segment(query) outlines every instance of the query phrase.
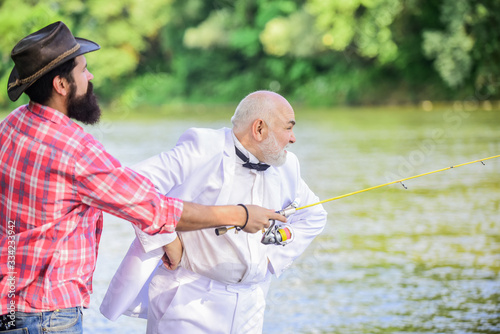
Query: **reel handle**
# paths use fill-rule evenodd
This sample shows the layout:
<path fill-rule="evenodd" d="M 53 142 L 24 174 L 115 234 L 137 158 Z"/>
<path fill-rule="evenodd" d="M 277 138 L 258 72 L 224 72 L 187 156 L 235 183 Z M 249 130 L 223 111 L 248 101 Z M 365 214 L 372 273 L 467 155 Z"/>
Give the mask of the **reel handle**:
<path fill-rule="evenodd" d="M 215 232 L 217 236 L 223 235 L 227 233 L 228 231 L 228 230 L 236 228 L 233 226 L 231 227 L 220 227 L 215 229 Z"/>

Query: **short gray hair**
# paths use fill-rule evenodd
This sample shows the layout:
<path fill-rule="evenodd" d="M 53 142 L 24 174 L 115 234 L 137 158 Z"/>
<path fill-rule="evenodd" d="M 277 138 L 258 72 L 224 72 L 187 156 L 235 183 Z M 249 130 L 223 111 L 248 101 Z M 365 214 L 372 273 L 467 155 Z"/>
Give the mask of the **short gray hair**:
<path fill-rule="evenodd" d="M 251 125 L 256 119 L 262 119 L 270 126 L 274 118 L 271 113 L 275 108 L 276 105 L 274 99 L 266 97 L 267 93 L 276 94 L 276 93 L 269 91 L 261 90 L 249 94 L 239 103 L 231 120 L 234 129 L 241 129 Z"/>

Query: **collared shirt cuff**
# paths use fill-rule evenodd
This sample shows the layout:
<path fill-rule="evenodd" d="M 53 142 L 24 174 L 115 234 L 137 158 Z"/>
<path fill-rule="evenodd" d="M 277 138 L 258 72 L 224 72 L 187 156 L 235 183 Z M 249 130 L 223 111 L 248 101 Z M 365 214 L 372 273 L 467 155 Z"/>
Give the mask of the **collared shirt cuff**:
<path fill-rule="evenodd" d="M 146 234 L 147 233 L 151 235 L 162 234 L 168 233 L 166 234 L 174 233 L 177 225 L 181 217 L 183 210 L 183 201 L 179 199 L 163 196 L 165 195 L 160 195 L 161 197 L 160 203 L 161 207 L 159 208 L 160 212 L 156 216 L 152 224 L 143 230 Z"/>
<path fill-rule="evenodd" d="M 133 225 L 137 238 L 141 245 L 144 252 L 147 253 L 153 251 L 162 247 L 174 241 L 177 237 L 177 233 L 165 233 L 153 235 L 149 235 L 141 230 L 137 226 Z"/>

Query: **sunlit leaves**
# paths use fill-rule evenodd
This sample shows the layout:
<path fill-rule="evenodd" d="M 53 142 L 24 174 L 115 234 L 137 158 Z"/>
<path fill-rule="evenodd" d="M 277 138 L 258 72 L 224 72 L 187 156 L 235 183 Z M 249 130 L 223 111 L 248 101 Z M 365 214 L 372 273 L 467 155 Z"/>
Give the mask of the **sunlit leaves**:
<path fill-rule="evenodd" d="M 100 50 L 97 57 L 95 53 L 87 55 L 89 67 L 89 70 L 94 76 L 93 82 L 97 85 L 99 85 L 106 80 L 117 80 L 125 74 L 123 73 L 129 73 L 135 70 L 137 63 L 137 59 L 135 49 L 123 47 L 108 47 Z"/>
<path fill-rule="evenodd" d="M 424 32 L 424 36 L 423 50 L 427 56 L 434 59 L 434 66 L 446 83 L 451 86 L 455 87 L 462 83 L 469 75 L 472 63 L 469 52 L 473 45 L 472 39 L 466 35 L 463 28 L 453 32 Z"/>
<path fill-rule="evenodd" d="M 7 81 L 13 66 L 13 62 L 10 58 L 11 51 L 17 42 L 22 38 L 43 26 L 51 23 L 60 19 L 61 17 L 57 12 L 57 8 L 46 1 L 41 1 L 34 4 L 30 4 L 25 1 L 13 0 L 4 0 L 0 5 L 0 87 L 7 87 Z M 8 99 L 6 94 L 0 94 L 0 103 L 5 103 Z"/>
<path fill-rule="evenodd" d="M 93 62 L 88 64 L 95 77 L 94 82 L 98 83 L 108 80 L 115 80 L 134 71 L 139 63 L 141 53 L 149 48 L 149 39 L 155 37 L 158 33 L 169 21 L 171 0 L 108 0 L 104 1 L 90 0 L 84 2 L 72 0 L 43 0 L 35 2 L 26 0 L 6 0 L 0 3 L 0 33 L 2 37 L 0 41 L 0 64 L 1 85 L 5 87 L 7 78 L 10 72 L 11 62 L 9 58 L 10 52 L 17 42 L 28 34 L 56 21 L 61 20 L 71 29 L 75 36 L 90 39 L 101 45 L 98 57 L 94 58 L 89 55 Z M 0 94 L 0 104 L 5 100 L 5 94 Z"/>
<path fill-rule="evenodd" d="M 345 49 L 351 42 L 355 34 L 355 29 L 356 23 L 354 14 L 359 5 L 359 0 L 353 0 L 346 1 L 336 0 L 309 0 L 306 5 L 306 9 L 312 14 L 316 16 L 316 23 L 318 28 L 322 31 L 324 31 L 323 42 L 326 46 L 334 50 L 341 51 Z"/>
<path fill-rule="evenodd" d="M 316 18 L 317 27 L 323 32 L 322 41 L 325 47 L 338 51 L 343 51 L 350 46 L 354 46 L 360 56 L 377 59 L 381 63 L 390 62 L 397 57 L 397 46 L 393 40 L 390 26 L 403 7 L 400 0 L 352 0 L 348 1 L 336 0 L 309 0 L 306 7 Z"/>
<path fill-rule="evenodd" d="M 426 56 L 434 60 L 434 65 L 436 69 L 445 82 L 451 87 L 455 87 L 463 83 L 465 79 L 469 76 L 472 64 L 472 60 L 470 52 L 474 44 L 473 39 L 465 32 L 465 22 L 470 14 L 467 0 L 444 0 L 442 7 L 441 21 L 446 25 L 445 31 L 425 31 L 423 34 L 423 49 Z"/>
<path fill-rule="evenodd" d="M 483 98 L 498 96 L 500 71 L 500 0 L 438 0 L 434 1 L 412 0 L 105 0 L 0 0 L 0 87 L 5 87 L 12 67 L 10 52 L 19 39 L 46 25 L 59 20 L 64 21 L 76 36 L 90 39 L 100 44 L 102 50 L 86 55 L 99 94 L 113 100 L 125 91 L 129 94 L 136 89 L 151 95 L 160 94 L 152 100 L 162 100 L 161 90 L 145 90 L 142 86 L 151 81 L 139 78 L 157 75 L 168 92 L 179 93 L 190 99 L 202 100 L 206 96 L 225 100 L 257 88 L 272 88 L 305 101 L 332 103 L 372 103 L 380 99 L 413 101 L 418 100 L 459 98 L 472 88 Z M 6 94 L 0 94 L 0 104 L 6 105 Z"/>
<path fill-rule="evenodd" d="M 228 28 L 230 24 L 231 12 L 225 8 L 217 11 L 212 12 L 210 16 L 197 27 L 192 27 L 187 29 L 184 36 L 184 43 L 187 48 L 195 48 L 208 49 L 219 46 L 226 46 L 229 41 L 229 35 L 230 33 Z"/>
<path fill-rule="evenodd" d="M 289 55 L 301 57 L 313 56 L 326 49 L 321 42 L 321 36 L 314 26 L 314 19 L 311 15 L 304 11 L 298 11 L 287 17 L 278 17 L 273 19 L 266 24 L 265 28 L 260 35 L 260 40 L 264 48 L 265 52 L 271 55 L 280 56 Z"/>
<path fill-rule="evenodd" d="M 264 45 L 264 49 L 267 53 L 278 56 L 283 56 L 290 51 L 291 47 L 291 42 L 288 36 L 288 22 L 286 18 L 280 17 L 272 20 L 267 23 L 264 30 L 261 34 L 260 39 Z"/>

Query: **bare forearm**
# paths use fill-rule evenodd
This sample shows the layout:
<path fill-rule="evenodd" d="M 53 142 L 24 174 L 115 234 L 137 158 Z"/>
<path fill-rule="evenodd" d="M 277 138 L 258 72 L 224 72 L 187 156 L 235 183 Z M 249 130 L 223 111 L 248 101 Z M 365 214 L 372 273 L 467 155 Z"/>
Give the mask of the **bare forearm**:
<path fill-rule="evenodd" d="M 177 231 L 188 231 L 197 230 L 205 228 L 216 227 L 228 225 L 235 225 L 242 226 L 246 218 L 244 209 L 236 206 L 206 206 L 189 202 L 184 202 L 183 212 L 176 228 Z"/>
<path fill-rule="evenodd" d="M 194 203 L 184 202 L 183 212 L 180 220 L 176 228 L 177 231 L 189 231 L 207 228 L 226 226 L 243 226 L 247 219 L 247 215 L 246 211 L 243 207 L 234 205 L 216 206 L 206 206 Z M 282 216 L 277 214 L 272 210 L 266 209 L 253 205 L 248 205 L 248 222 L 244 230 L 250 233 L 254 233 L 264 228 L 269 226 L 269 219 L 276 219 L 282 221 L 286 219 Z"/>

